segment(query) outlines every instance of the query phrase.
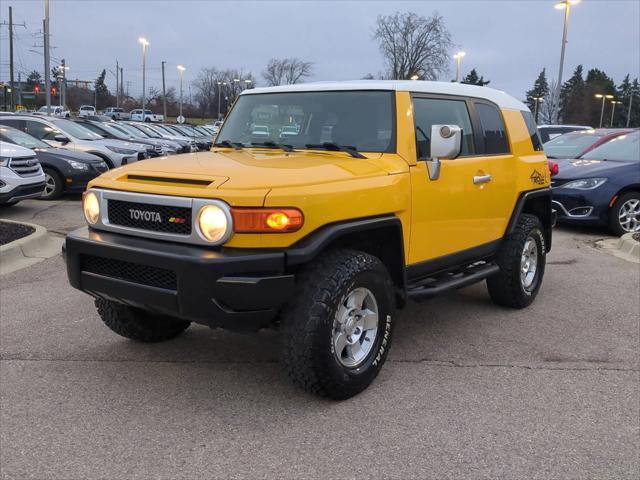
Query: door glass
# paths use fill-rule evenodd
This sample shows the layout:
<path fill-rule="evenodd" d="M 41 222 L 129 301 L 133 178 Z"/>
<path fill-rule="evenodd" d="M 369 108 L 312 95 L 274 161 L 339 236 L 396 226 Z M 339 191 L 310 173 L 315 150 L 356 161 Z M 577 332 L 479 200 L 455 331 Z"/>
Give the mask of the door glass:
<path fill-rule="evenodd" d="M 495 106 L 482 103 L 476 103 L 475 105 L 483 129 L 485 146 L 485 153 L 488 155 L 497 155 L 510 153 L 509 146 L 503 121 L 499 111 Z"/>
<path fill-rule="evenodd" d="M 41 140 L 54 140 L 55 135 L 59 134 L 59 131 L 42 123 L 34 121 L 26 121 L 26 132 L 35 137 Z"/>
<path fill-rule="evenodd" d="M 463 135 L 461 156 L 467 156 L 475 154 L 473 131 L 465 100 L 453 100 L 422 98 L 413 98 L 414 110 L 414 119 L 416 131 L 416 138 L 418 154 L 418 158 L 423 159 L 430 157 L 430 143 L 431 129 L 432 125 L 446 124 L 459 126 L 462 130 Z"/>

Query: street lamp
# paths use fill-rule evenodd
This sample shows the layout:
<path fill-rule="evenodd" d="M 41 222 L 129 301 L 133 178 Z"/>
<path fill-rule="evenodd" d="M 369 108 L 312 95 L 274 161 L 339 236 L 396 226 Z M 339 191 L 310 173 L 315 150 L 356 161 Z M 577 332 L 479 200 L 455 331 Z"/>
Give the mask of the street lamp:
<path fill-rule="evenodd" d="M 581 0 L 563 0 L 556 4 L 555 5 L 555 9 L 560 10 L 564 10 L 564 17 L 563 36 L 562 40 L 560 61 L 558 79 L 555 95 L 556 98 L 559 99 L 562 82 L 565 52 L 565 48 L 568 41 L 567 37 L 570 11 L 572 6 L 578 4 Z"/>
<path fill-rule="evenodd" d="M 460 70 L 461 62 L 462 58 L 466 55 L 466 52 L 460 51 L 453 56 L 453 57 L 456 61 L 456 82 L 459 83 L 460 81 Z"/>
<path fill-rule="evenodd" d="M 177 68 L 179 72 L 180 76 L 180 95 L 179 112 L 179 116 L 182 117 L 183 113 L 183 74 L 186 69 L 183 65 L 178 65 Z"/>
<path fill-rule="evenodd" d="M 544 102 L 544 97 L 532 97 L 535 103 L 534 114 L 534 118 L 537 125 L 538 121 L 538 118 L 539 104 Z"/>
<path fill-rule="evenodd" d="M 142 121 L 146 120 L 145 119 L 145 108 L 146 86 L 146 75 L 145 77 L 146 69 L 146 53 L 149 43 L 146 38 L 140 37 L 138 41 L 142 46 Z"/>
<path fill-rule="evenodd" d="M 601 94 L 595 94 L 595 98 L 603 99 L 602 100 L 601 112 L 600 119 L 599 128 L 602 128 L 603 118 L 604 113 L 605 101 L 608 99 L 613 99 L 614 97 L 613 95 Z"/>
<path fill-rule="evenodd" d="M 418 75 L 414 75 L 410 77 L 410 81 L 411 80 L 415 81 L 419 79 L 419 76 Z"/>
<path fill-rule="evenodd" d="M 245 88 L 249 89 L 251 84 L 252 84 L 252 80 L 250 79 L 245 79 L 244 82 L 245 84 Z"/>
<path fill-rule="evenodd" d="M 612 107 L 611 116 L 610 127 L 613 127 L 614 116 L 616 104 L 621 104 L 624 102 L 613 100 L 611 101 Z"/>
<path fill-rule="evenodd" d="M 222 86 L 226 86 L 227 84 L 228 83 L 224 82 L 217 81 L 218 89 L 218 119 L 222 118 L 221 117 L 221 96 Z"/>

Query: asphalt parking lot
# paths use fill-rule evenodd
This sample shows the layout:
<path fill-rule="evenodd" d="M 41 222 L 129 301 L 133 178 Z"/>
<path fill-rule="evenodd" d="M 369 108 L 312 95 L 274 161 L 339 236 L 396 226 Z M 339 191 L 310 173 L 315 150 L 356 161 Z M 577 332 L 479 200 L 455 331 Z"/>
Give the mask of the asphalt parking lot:
<path fill-rule="evenodd" d="M 182 336 L 162 344 L 137 344 L 119 337 L 103 326 L 95 312 L 91 298 L 68 287 L 61 255 L 0 278 L 1 413 L 0 470 L 2 479 L 287 478 L 593 478 L 638 479 L 640 465 L 640 267 L 600 251 L 593 243 L 606 233 L 557 229 L 542 291 L 533 306 L 523 311 L 504 310 L 491 304 L 483 283 L 424 303 L 411 303 L 399 316 L 389 359 L 377 381 L 365 393 L 342 403 L 321 400 L 294 389 L 279 366 L 277 333 L 235 334 L 192 325 Z M 84 224 L 77 198 L 53 202 L 26 201 L 0 212 L 0 217 L 40 224 L 61 234 Z"/>

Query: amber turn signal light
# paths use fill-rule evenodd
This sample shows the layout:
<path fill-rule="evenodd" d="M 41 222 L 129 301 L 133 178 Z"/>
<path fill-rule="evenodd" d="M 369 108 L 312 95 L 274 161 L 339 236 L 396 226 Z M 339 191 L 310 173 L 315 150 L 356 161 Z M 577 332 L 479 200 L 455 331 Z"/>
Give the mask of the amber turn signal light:
<path fill-rule="evenodd" d="M 299 209 L 291 208 L 232 208 L 232 214 L 235 233 L 266 233 L 291 232 L 299 230 L 304 225 L 304 218 L 302 213 Z"/>

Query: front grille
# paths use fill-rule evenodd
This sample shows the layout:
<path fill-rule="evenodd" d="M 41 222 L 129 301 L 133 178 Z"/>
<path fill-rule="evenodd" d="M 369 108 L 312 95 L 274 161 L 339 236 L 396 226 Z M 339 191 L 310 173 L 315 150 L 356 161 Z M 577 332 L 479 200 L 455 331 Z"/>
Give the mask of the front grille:
<path fill-rule="evenodd" d="M 170 290 L 177 290 L 177 278 L 176 273 L 171 270 L 112 259 L 97 256 L 83 255 L 81 261 L 83 271 L 99 275 L 127 281 L 134 283 Z"/>
<path fill-rule="evenodd" d="M 109 223 L 126 227 L 147 230 L 164 233 L 184 235 L 191 235 L 191 208 L 160 205 L 154 205 L 120 200 L 108 199 L 107 211 Z"/>
<path fill-rule="evenodd" d="M 19 175 L 22 176 L 30 176 L 39 174 L 40 168 L 38 160 L 34 157 L 29 157 L 27 158 L 13 158 L 10 160 L 9 167 Z"/>
<path fill-rule="evenodd" d="M 145 152 L 138 152 L 137 157 L 138 160 L 143 160 L 149 158 L 147 151 L 143 151 Z"/>
<path fill-rule="evenodd" d="M 154 151 L 158 153 L 162 153 L 163 149 L 164 148 L 160 145 L 155 145 L 153 148 Z"/>

